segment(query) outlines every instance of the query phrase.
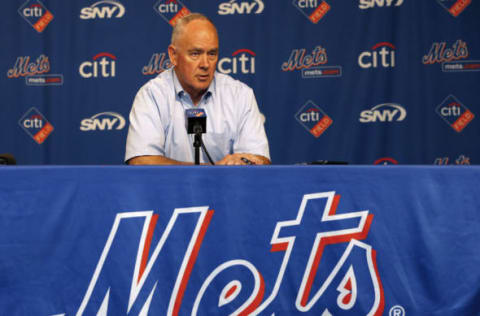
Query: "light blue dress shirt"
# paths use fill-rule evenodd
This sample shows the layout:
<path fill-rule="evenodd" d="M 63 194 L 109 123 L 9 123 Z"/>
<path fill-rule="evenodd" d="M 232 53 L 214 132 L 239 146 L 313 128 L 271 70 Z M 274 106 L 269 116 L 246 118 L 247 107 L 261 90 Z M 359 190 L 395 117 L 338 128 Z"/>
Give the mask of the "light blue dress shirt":
<path fill-rule="evenodd" d="M 175 160 L 194 163 L 193 135 L 187 134 L 185 122 L 185 110 L 195 107 L 189 95 L 182 88 L 172 67 L 145 84 L 137 93 L 129 116 L 130 124 L 127 137 L 125 161 L 137 156 L 152 155 L 161 155 Z M 207 91 L 202 97 L 196 108 L 203 108 L 207 116 L 207 133 L 203 135 L 203 141 L 210 155 L 215 162 L 220 160 L 228 154 L 237 153 L 247 153 L 265 156 L 270 159 L 268 143 L 264 128 L 264 118 L 260 113 L 252 89 L 241 82 L 221 73 L 215 72 L 214 78 Z M 209 162 L 202 150 L 200 157 L 201 162 Z"/>

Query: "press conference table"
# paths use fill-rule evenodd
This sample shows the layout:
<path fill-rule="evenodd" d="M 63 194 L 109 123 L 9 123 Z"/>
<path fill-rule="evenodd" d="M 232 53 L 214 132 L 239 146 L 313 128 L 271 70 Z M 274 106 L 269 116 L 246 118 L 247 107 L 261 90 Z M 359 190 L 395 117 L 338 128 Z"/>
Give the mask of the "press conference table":
<path fill-rule="evenodd" d="M 205 167 L 57 166 L 8 167 L 0 167 L 0 314 L 17 315 L 112 315 L 224 315 L 232 314 L 293 315 L 480 315 L 480 168 L 475 166 L 292 166 Z"/>

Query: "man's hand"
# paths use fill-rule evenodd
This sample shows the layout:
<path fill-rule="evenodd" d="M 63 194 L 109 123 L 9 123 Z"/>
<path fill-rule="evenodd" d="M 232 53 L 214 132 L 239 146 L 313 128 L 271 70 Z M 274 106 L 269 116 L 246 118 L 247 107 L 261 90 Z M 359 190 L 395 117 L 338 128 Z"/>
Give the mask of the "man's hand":
<path fill-rule="evenodd" d="M 221 160 L 217 162 L 216 161 L 216 165 L 247 165 L 251 164 L 258 165 L 264 165 L 269 164 L 271 163 L 269 159 L 263 156 L 245 153 L 234 153 L 236 154 L 231 154 L 226 156 Z"/>

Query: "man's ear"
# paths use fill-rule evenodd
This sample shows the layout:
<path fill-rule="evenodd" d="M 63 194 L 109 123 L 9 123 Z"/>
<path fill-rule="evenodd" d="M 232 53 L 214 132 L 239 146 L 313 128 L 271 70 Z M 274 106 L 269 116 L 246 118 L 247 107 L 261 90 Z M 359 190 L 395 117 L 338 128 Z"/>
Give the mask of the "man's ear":
<path fill-rule="evenodd" d="M 176 66 L 177 64 L 177 56 L 175 47 L 173 45 L 169 45 L 168 48 L 168 52 L 169 58 L 173 66 Z"/>

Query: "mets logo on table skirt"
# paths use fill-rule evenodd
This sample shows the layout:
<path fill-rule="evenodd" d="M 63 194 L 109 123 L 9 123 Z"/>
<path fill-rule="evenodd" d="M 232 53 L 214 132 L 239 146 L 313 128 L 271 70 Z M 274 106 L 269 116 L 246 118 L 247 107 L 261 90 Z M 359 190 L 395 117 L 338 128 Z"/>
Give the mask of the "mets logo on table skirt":
<path fill-rule="evenodd" d="M 374 217 L 368 210 L 336 213 L 341 197 L 332 191 L 307 194 L 300 198 L 299 208 L 281 221 L 271 224 L 273 228 L 270 241 L 264 239 L 265 250 L 260 239 L 256 244 L 234 244 L 241 237 L 223 236 L 210 227 L 220 228 L 215 221 L 214 211 L 207 206 L 177 208 L 166 218 L 151 211 L 126 212 L 117 214 L 100 257 L 97 262 L 91 278 L 79 300 L 79 306 L 75 311 L 76 315 L 151 315 L 272 315 L 288 310 L 290 314 L 313 315 L 381 315 L 384 308 L 384 295 L 376 260 L 376 253 L 372 246 L 364 242 L 368 235 Z"/>

